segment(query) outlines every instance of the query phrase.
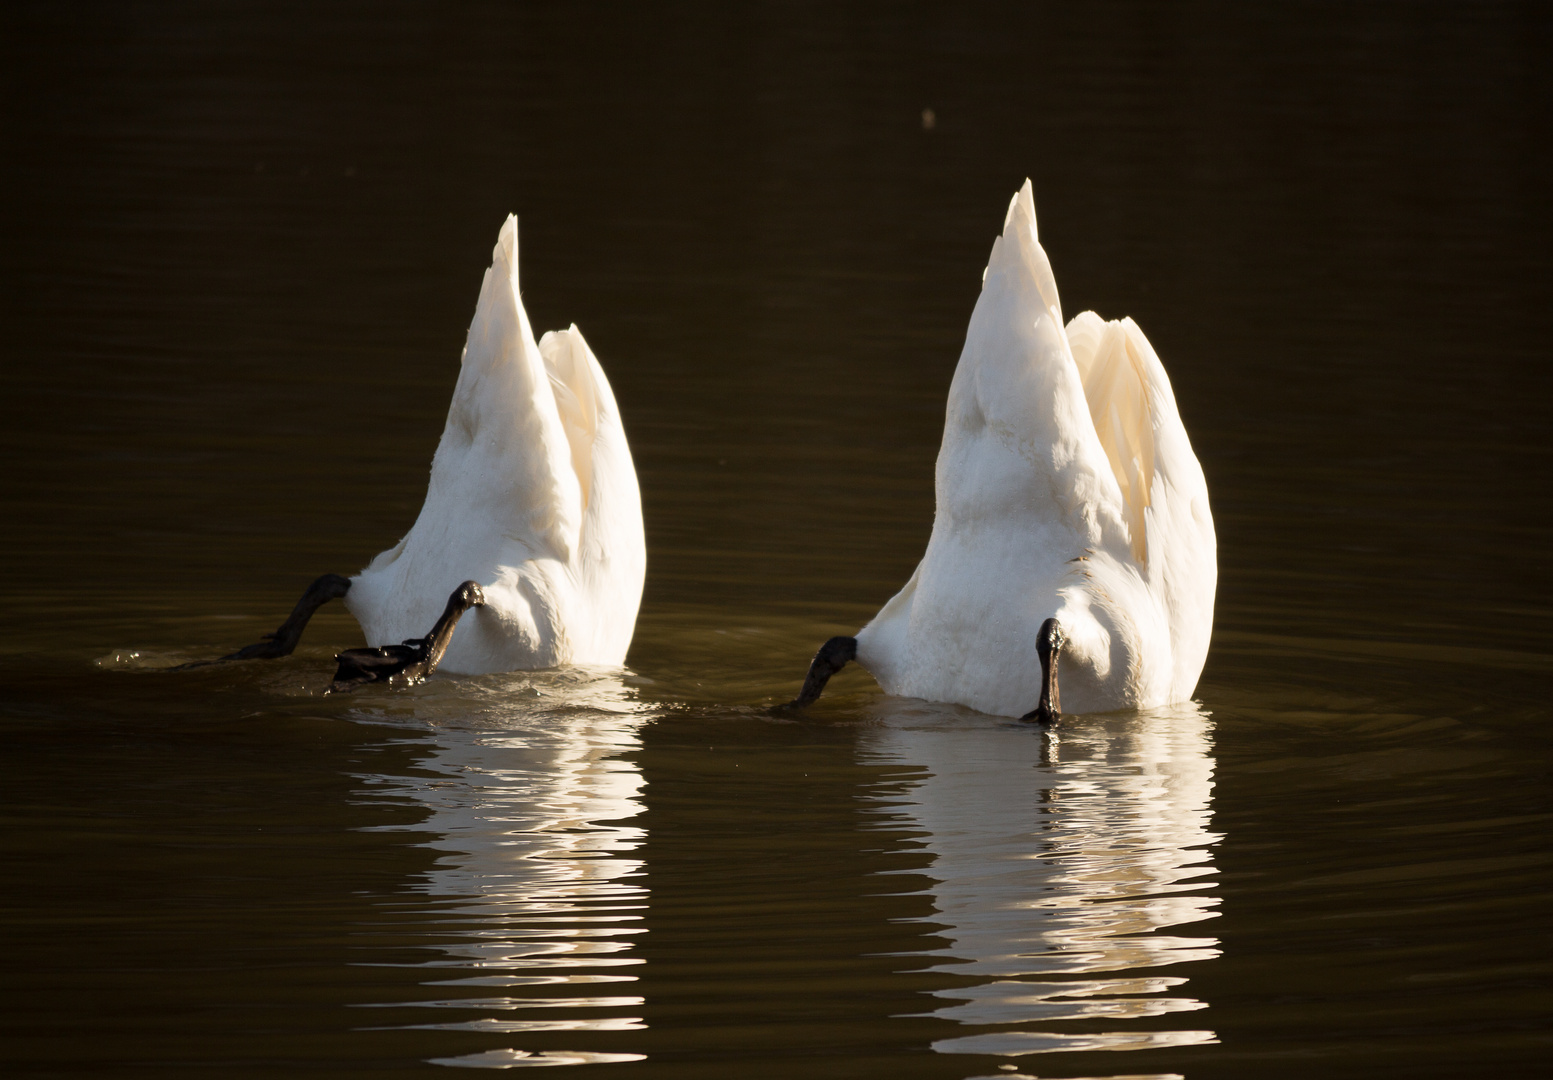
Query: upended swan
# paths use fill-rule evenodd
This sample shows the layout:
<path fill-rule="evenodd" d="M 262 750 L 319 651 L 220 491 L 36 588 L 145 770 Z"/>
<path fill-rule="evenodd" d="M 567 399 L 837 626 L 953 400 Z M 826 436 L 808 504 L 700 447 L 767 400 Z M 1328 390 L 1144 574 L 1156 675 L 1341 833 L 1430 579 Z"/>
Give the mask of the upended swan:
<path fill-rule="evenodd" d="M 890 694 L 965 705 L 982 712 L 1050 724 L 1067 708 L 1082 713 L 1157 706 L 1190 698 L 1205 662 L 1211 634 L 1217 571 L 1215 534 L 1205 479 L 1183 426 L 1164 367 L 1136 323 L 1083 312 L 1063 327 L 1056 283 L 1038 238 L 1031 183 L 1027 180 L 1010 204 L 1001 236 L 995 241 L 948 397 L 944 435 L 935 470 L 936 514 L 926 553 L 908 582 L 855 637 L 834 637 L 819 649 L 793 708 L 816 701 L 829 677 L 854 658 Z"/>
<path fill-rule="evenodd" d="M 406 536 L 351 579 L 331 574 L 316 579 L 278 631 L 226 659 L 271 658 L 291 653 L 311 615 L 326 601 L 343 596 L 371 646 L 340 653 L 334 691 L 399 675 L 415 679 L 438 668 L 467 675 L 575 664 L 622 665 L 633 633 L 644 582 L 646 557 L 639 487 L 619 412 L 604 372 L 576 326 L 547 333 L 536 343 L 519 294 L 516 217 L 509 216 L 500 231 L 463 352 L 461 368 L 420 515 Z"/>

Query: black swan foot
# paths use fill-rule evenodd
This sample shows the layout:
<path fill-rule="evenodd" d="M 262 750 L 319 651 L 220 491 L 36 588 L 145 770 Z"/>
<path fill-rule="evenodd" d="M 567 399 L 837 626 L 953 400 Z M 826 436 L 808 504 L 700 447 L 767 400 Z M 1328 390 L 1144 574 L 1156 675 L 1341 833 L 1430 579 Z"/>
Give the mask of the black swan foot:
<path fill-rule="evenodd" d="M 1037 708 L 1021 717 L 1021 721 L 1037 723 L 1048 727 L 1056 724 L 1061 718 L 1058 685 L 1058 663 L 1060 651 L 1065 639 L 1060 626 L 1055 618 L 1047 618 L 1038 631 L 1036 646 L 1042 669 L 1042 690 Z"/>
<path fill-rule="evenodd" d="M 778 709 L 785 710 L 805 708 L 819 698 L 830 678 L 844 667 L 847 663 L 856 659 L 857 651 L 857 642 L 855 637 L 839 636 L 830 639 L 823 644 L 814 657 L 801 690 L 796 698 Z"/>
<path fill-rule="evenodd" d="M 337 655 L 338 669 L 326 693 L 348 692 L 363 684 L 387 681 L 399 675 L 411 682 L 421 681 L 434 672 L 449 644 L 458 620 L 471 607 L 484 606 L 485 600 L 481 587 L 475 581 L 465 581 L 451 595 L 443 613 L 427 637 L 406 640 L 402 644 L 346 650 Z"/>

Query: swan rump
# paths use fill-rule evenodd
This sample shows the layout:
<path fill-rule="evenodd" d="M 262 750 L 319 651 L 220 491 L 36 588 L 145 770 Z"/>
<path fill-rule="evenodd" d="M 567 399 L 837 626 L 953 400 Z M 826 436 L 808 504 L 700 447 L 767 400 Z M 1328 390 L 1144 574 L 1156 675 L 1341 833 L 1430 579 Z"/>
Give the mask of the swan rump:
<path fill-rule="evenodd" d="M 1154 706 L 1190 698 L 1207 656 L 1216 583 L 1216 543 L 1205 480 L 1178 413 L 1169 379 L 1152 347 L 1133 320 L 1108 321 L 1086 311 L 1064 326 L 1054 276 L 1038 237 L 1029 180 L 1015 196 L 993 248 L 950 391 L 935 478 L 937 512 L 927 551 L 909 582 L 856 637 L 856 657 L 888 693 L 958 703 L 992 714 L 1024 716 L 1041 695 L 1042 667 L 1035 644 L 1044 620 L 1055 616 L 1065 637 L 1059 673 L 1064 708 L 1079 712 Z"/>
<path fill-rule="evenodd" d="M 500 231 L 463 352 L 461 368 L 420 515 L 407 535 L 354 578 L 345 600 L 372 645 L 392 644 L 424 633 L 442 610 L 451 590 L 467 578 L 482 586 L 486 604 L 465 616 L 441 663 L 442 670 L 473 674 L 574 664 L 621 666 L 631 640 L 645 576 L 645 544 L 637 479 L 616 402 L 601 366 L 576 326 L 535 339 L 519 295 L 516 218 L 510 215 Z"/>

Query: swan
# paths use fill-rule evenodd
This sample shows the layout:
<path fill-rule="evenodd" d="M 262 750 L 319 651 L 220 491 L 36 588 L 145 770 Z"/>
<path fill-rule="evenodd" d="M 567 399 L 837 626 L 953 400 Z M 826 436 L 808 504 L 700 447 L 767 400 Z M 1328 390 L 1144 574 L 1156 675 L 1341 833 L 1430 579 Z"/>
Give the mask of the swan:
<path fill-rule="evenodd" d="M 335 690 L 392 676 L 423 677 L 438 668 L 467 675 L 571 665 L 621 666 L 632 638 L 645 577 L 645 541 L 637 477 L 614 396 L 602 368 L 577 327 L 547 333 L 536 342 L 519 295 L 516 218 L 509 215 L 498 236 L 462 356 L 461 367 L 420 514 L 406 536 L 352 578 L 328 573 L 311 584 L 286 622 L 263 640 L 223 659 L 273 658 L 291 653 L 316 608 L 340 596 L 360 624 L 370 648 L 341 653 Z"/>
<path fill-rule="evenodd" d="M 948 396 L 944 433 L 935 473 L 936 515 L 925 554 L 908 582 L 855 637 L 832 637 L 817 653 L 793 708 L 812 704 L 832 674 L 854 659 L 890 694 L 964 705 L 979 711 L 1049 724 L 1060 718 L 1063 704 L 1080 713 L 1152 707 L 1189 699 L 1205 663 L 1211 632 L 1217 573 L 1216 542 L 1206 482 L 1178 412 L 1169 379 L 1156 353 L 1131 318 L 1107 321 L 1087 310 L 1064 326 L 1053 271 L 1038 238 L 1032 188 L 1028 179 L 1009 205 L 1001 236 L 995 240 Z"/>

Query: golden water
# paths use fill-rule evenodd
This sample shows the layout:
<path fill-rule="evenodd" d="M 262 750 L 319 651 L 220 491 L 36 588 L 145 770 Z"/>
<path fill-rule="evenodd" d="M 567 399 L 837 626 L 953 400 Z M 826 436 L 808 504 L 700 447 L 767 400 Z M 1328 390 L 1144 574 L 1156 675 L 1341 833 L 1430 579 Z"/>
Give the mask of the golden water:
<path fill-rule="evenodd" d="M 641 8 L 388 7 L 23 9 L 6 33 L 5 312 L 0 627 L 5 971 L 0 1059 L 9 1075 L 381 1075 L 554 1064 L 650 1077 L 1538 1076 L 1548 1051 L 1548 485 L 1546 20 L 1518 6 L 1199 8 L 1025 6 L 1000 16 L 888 5 Z M 1148 713 L 1069 717 L 1053 735 L 961 709 L 883 697 L 864 673 L 848 670 L 806 717 L 773 718 L 825 636 L 855 630 L 907 578 L 927 538 L 944 393 L 1007 196 L 1029 174 L 1066 309 L 1136 317 L 1165 361 L 1213 494 L 1222 570 L 1214 646 L 1194 703 Z M 632 437 L 646 512 L 650 576 L 628 670 L 515 673 L 324 698 L 332 653 L 360 640 L 348 615 L 325 611 L 289 660 L 167 673 L 271 630 L 316 573 L 355 571 L 414 520 L 488 250 L 505 212 L 521 214 L 524 298 L 538 330 L 578 322 L 610 374 Z"/>

